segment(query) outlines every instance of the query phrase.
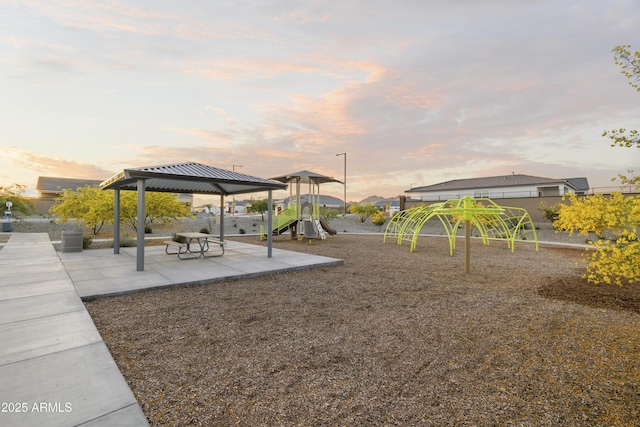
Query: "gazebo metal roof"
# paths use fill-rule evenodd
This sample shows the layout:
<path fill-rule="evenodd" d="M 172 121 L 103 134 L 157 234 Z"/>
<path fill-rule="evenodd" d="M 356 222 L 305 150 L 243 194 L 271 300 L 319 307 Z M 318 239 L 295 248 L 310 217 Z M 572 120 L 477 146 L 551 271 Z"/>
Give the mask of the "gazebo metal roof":
<path fill-rule="evenodd" d="M 173 164 L 125 169 L 100 184 L 100 188 L 107 189 L 137 190 L 137 179 L 145 179 L 145 191 L 221 195 L 228 195 L 248 193 L 272 190 L 286 190 L 287 185 L 278 181 L 260 178 L 209 166 L 194 162 Z"/>

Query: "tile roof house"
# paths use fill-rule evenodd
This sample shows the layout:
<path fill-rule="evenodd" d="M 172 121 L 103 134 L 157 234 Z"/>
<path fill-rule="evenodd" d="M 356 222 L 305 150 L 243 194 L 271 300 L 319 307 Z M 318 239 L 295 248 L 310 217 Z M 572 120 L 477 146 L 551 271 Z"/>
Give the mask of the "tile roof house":
<path fill-rule="evenodd" d="M 36 190 L 39 194 L 38 197 L 33 199 L 32 201 L 36 209 L 37 213 L 44 214 L 48 212 L 55 200 L 62 194 L 63 190 L 69 189 L 74 191 L 81 187 L 90 186 L 99 187 L 103 180 L 98 180 L 54 177 L 39 176 L 36 183 Z M 193 204 L 193 194 L 180 194 L 179 200 L 186 203 Z"/>
<path fill-rule="evenodd" d="M 77 179 L 41 176 L 37 178 L 36 189 L 39 196 L 31 199 L 37 213 L 42 215 L 47 214 L 49 210 L 54 203 L 55 199 L 59 197 L 65 189 L 75 190 L 78 188 L 89 185 L 98 187 L 101 182 L 100 180 Z"/>
<path fill-rule="evenodd" d="M 40 176 L 37 181 L 36 186 L 40 199 L 53 200 L 61 195 L 64 189 L 76 190 L 79 188 L 87 186 L 92 186 L 99 187 L 103 180 L 78 179 L 72 178 L 46 177 Z M 193 200 L 193 194 L 188 194 L 179 194 L 179 200 L 186 203 L 192 204 Z"/>
<path fill-rule="evenodd" d="M 76 190 L 81 187 L 88 186 L 99 186 L 102 180 L 94 180 L 69 178 L 51 177 L 40 176 L 37 180 L 36 187 L 40 198 L 45 199 L 54 199 L 62 194 L 63 190 L 69 189 Z"/>
<path fill-rule="evenodd" d="M 457 199 L 467 196 L 477 197 L 498 198 L 543 197 L 550 196 L 562 196 L 568 193 L 586 194 L 590 188 L 586 178 L 555 179 L 518 174 L 509 175 L 454 180 L 426 186 L 415 187 L 405 191 L 410 198 L 426 201 Z"/>

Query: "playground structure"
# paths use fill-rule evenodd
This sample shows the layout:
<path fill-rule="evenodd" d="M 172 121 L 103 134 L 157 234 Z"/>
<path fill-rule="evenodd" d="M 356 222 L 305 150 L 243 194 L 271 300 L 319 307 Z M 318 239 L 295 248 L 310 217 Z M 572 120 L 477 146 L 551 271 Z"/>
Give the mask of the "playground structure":
<path fill-rule="evenodd" d="M 398 246 L 404 241 L 410 241 L 410 251 L 413 252 L 416 247 L 418 237 L 424 225 L 433 218 L 437 218 L 443 226 L 448 238 L 450 256 L 455 248 L 458 231 L 464 224 L 465 240 L 465 272 L 470 272 L 470 246 L 471 230 L 474 226 L 478 231 L 482 240 L 483 244 L 487 245 L 490 240 L 502 240 L 507 242 L 509 248 L 514 251 L 516 241 L 534 241 L 537 252 L 538 244 L 534 223 L 526 210 L 521 208 L 499 206 L 489 198 L 473 198 L 467 196 L 461 199 L 455 199 L 424 206 L 418 206 L 396 213 L 389 222 L 386 228 L 384 236 L 384 243 L 389 239 L 396 239 Z"/>
<path fill-rule="evenodd" d="M 336 235 L 336 231 L 329 226 L 324 219 L 320 217 L 320 183 L 341 182 L 331 177 L 307 171 L 302 171 L 273 178 L 273 180 L 289 184 L 290 195 L 289 200 L 289 206 L 281 211 L 275 216 L 271 230 L 273 235 L 279 235 L 289 231 L 292 239 L 298 238 L 319 239 L 325 239 L 327 234 Z M 309 187 L 309 203 L 301 203 L 301 186 L 305 182 Z M 261 238 L 265 238 L 264 232 L 261 231 Z M 293 192 L 295 182 L 295 197 Z"/>

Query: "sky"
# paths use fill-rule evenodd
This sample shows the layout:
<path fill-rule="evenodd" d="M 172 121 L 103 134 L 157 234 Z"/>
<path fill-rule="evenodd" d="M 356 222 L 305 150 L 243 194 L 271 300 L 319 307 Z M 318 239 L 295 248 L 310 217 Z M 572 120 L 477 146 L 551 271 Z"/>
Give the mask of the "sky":
<path fill-rule="evenodd" d="M 343 181 L 346 157 L 347 200 L 356 202 L 369 196 L 394 197 L 411 188 L 459 179 L 517 173 L 551 178 L 587 177 L 592 188 L 614 186 L 610 179 L 640 166 L 640 149 L 611 147 L 603 130 L 640 128 L 640 97 L 614 63 L 612 48 L 621 44 L 640 51 L 640 2 L 636 0 L 326 0 L 204 1 L 126 0 L 0 0 L 0 185 L 25 184 L 34 196 L 37 176 L 106 179 L 125 168 L 193 161 L 266 179 L 308 169 Z M 322 184 L 320 193 L 343 198 L 342 184 Z"/>

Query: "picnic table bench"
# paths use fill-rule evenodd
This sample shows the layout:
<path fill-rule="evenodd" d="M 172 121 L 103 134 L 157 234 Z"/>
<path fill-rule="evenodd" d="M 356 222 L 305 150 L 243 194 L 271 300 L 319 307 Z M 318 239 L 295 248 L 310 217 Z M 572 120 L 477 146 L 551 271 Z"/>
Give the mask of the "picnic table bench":
<path fill-rule="evenodd" d="M 177 255 L 179 259 L 190 259 L 202 257 L 204 258 L 219 257 L 224 254 L 226 242 L 216 239 L 216 236 L 204 233 L 196 232 L 191 232 L 187 233 L 176 233 L 177 236 L 183 237 L 185 241 L 184 243 L 171 240 L 167 240 L 163 242 L 166 245 L 165 252 L 170 255 Z M 207 254 L 211 245 L 218 245 L 220 251 L 211 255 Z M 175 248 L 176 252 L 169 252 L 170 247 Z"/>

